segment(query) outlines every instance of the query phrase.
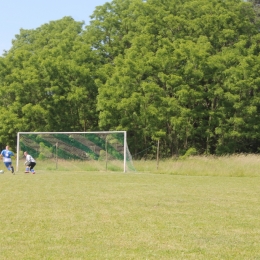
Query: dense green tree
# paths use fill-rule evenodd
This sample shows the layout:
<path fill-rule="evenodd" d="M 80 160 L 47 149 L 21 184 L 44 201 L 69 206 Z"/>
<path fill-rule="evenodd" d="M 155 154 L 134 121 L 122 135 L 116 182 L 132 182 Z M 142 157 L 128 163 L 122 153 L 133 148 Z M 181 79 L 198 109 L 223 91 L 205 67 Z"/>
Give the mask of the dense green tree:
<path fill-rule="evenodd" d="M 0 58 L 0 94 L 1 98 L 0 133 L 0 144 L 15 139 L 17 131 L 84 131 L 96 129 L 107 130 L 127 130 L 130 149 L 139 157 L 155 153 L 155 141 L 160 140 L 161 154 L 167 156 L 182 154 L 191 148 L 199 153 L 214 153 L 257 152 L 260 145 L 259 117 L 260 107 L 259 53 L 260 27 L 258 13 L 259 9 L 257 1 L 229 0 L 224 1 L 192 0 L 114 0 L 104 5 L 97 7 L 92 16 L 91 24 L 83 29 L 83 23 L 75 21 L 70 17 L 48 23 L 34 30 L 21 30 L 10 51 Z"/>
<path fill-rule="evenodd" d="M 218 1 L 166 1 L 155 0 L 126 2 L 120 0 L 115 0 L 109 6 L 114 8 L 102 9 L 102 17 L 99 21 L 99 28 L 106 26 L 106 30 L 99 30 L 98 36 L 104 52 L 113 61 L 103 67 L 105 81 L 99 81 L 98 109 L 100 110 L 100 126 L 104 129 L 126 129 L 135 136 L 136 140 L 134 144 L 136 151 L 150 145 L 158 134 L 163 133 L 162 137 L 164 145 L 163 150 L 166 155 L 183 152 L 191 147 L 195 148 L 201 153 L 218 153 L 252 151 L 256 151 L 256 147 L 246 147 L 244 143 L 253 142 L 260 136 L 257 130 L 253 135 L 249 133 L 256 129 L 255 122 L 259 108 L 258 99 L 258 50 L 256 46 L 257 42 L 259 27 L 255 20 L 255 13 L 251 5 L 240 0 Z M 123 42 L 127 39 L 128 43 L 125 47 L 120 49 L 117 41 L 105 41 L 105 31 L 120 35 Z M 119 13 L 115 12 L 116 6 L 120 6 L 124 3 L 124 18 Z M 125 16 L 130 27 L 128 31 L 120 30 L 125 23 Z M 106 22 L 112 19 L 118 24 Z M 110 48 L 113 45 L 118 51 Z"/>
<path fill-rule="evenodd" d="M 258 21 L 260 16 L 260 1 L 258 0 L 249 0 L 246 2 L 248 2 L 252 3 L 254 10 L 256 14 L 256 19 L 254 20 Z"/>
<path fill-rule="evenodd" d="M 97 89 L 94 81 L 98 64 L 95 52 L 83 40 L 81 36 L 83 23 L 74 21 L 71 17 L 64 17 L 63 19 L 45 24 L 34 30 L 21 30 L 14 41 L 11 49 L 0 61 L 1 70 L 0 72 L 1 86 L 0 90 L 2 110 L 1 117 L 0 134 L 1 138 L 0 142 L 5 142 L 10 138 L 10 134 L 14 135 L 19 131 L 84 131 L 97 128 L 97 124 L 96 101 Z M 10 129 L 11 133 L 7 134 L 6 129 Z"/>

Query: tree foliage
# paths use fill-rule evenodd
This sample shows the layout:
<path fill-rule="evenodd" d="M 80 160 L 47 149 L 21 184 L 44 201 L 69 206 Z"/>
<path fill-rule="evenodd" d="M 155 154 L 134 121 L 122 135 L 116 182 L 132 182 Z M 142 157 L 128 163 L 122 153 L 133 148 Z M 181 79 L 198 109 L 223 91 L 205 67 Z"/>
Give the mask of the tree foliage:
<path fill-rule="evenodd" d="M 2 143 L 14 138 L 17 131 L 50 131 L 127 130 L 130 150 L 139 157 L 155 153 L 155 141 L 161 140 L 161 154 L 165 157 L 182 154 L 191 149 L 202 154 L 216 154 L 246 152 L 258 152 L 260 132 L 258 121 L 260 109 L 259 60 L 259 32 L 258 5 L 257 1 L 228 0 L 224 1 L 192 0 L 114 0 L 104 5 L 97 7 L 93 14 L 91 23 L 83 29 L 83 24 L 68 17 L 43 25 L 35 30 L 21 30 L 12 47 L 0 60 L 0 91 L 2 107 L 0 130 Z"/>
<path fill-rule="evenodd" d="M 70 131 L 85 130 L 97 127 L 96 101 L 97 89 L 94 82 L 96 74 L 95 72 L 98 67 L 98 60 L 88 44 L 84 42 L 81 36 L 83 23 L 74 21 L 71 17 L 64 17 L 63 19 L 45 24 L 35 30 L 25 30 L 21 29 L 20 34 L 16 38 L 11 49 L 1 60 L 0 78 L 2 83 L 0 87 L 2 108 L 0 132 L 1 142 L 6 142 L 12 138 L 13 140 L 17 131 Z M 6 133 L 6 128 L 10 130 Z"/>
<path fill-rule="evenodd" d="M 258 60 L 258 24 L 254 22 L 255 14 L 251 6 L 243 1 L 160 1 L 152 0 L 147 2 L 139 1 L 129 2 L 128 9 L 124 16 L 131 25 L 130 29 L 122 34 L 122 41 L 128 40 L 128 48 L 124 48 L 113 60 L 112 68 L 106 70 L 107 76 L 106 81 L 99 84 L 98 108 L 100 112 L 99 122 L 102 129 L 114 127 L 118 129 L 127 129 L 136 139 L 134 144 L 137 152 L 145 146 L 149 146 L 158 133 L 165 133 L 163 137 L 164 145 L 163 150 L 166 156 L 182 153 L 191 147 L 202 153 L 227 153 L 252 151 L 257 152 L 259 134 L 258 127 L 253 123 L 258 121 L 259 108 L 257 95 L 259 87 L 257 82 Z M 127 23 L 114 12 L 114 17 L 123 24 Z M 111 3 L 118 5 L 123 1 L 118 0 Z M 110 31 L 113 31 L 113 24 L 110 24 Z M 103 102 L 106 98 L 110 102 Z"/>

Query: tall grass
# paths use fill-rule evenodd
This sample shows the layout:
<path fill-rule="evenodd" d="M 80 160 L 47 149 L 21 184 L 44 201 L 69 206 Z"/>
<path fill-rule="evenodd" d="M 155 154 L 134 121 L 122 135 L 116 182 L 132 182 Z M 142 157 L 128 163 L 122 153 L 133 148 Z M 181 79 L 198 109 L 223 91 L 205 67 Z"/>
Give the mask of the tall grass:
<path fill-rule="evenodd" d="M 133 162 L 136 172 L 143 173 L 169 174 L 174 175 L 197 176 L 218 176 L 241 177 L 245 176 L 249 177 L 260 176 L 259 165 L 260 167 L 260 155 L 248 154 L 250 155 L 242 154 L 236 154 L 238 155 L 224 156 L 193 156 L 182 159 L 170 159 L 155 161 L 157 160 L 137 160 Z M 57 164 L 54 160 L 37 160 L 36 170 L 45 171 L 102 171 L 102 172 L 106 171 L 123 172 L 123 161 L 108 161 L 107 163 L 104 161 L 89 161 L 85 162 L 79 161 L 72 161 L 59 160 Z M 24 169 L 23 163 L 22 159 L 19 163 L 19 170 L 23 171 Z"/>
<path fill-rule="evenodd" d="M 121 172 L 99 171 L 85 171 L 83 165 L 77 165 L 78 169 L 72 169 L 72 165 L 63 165 L 67 169 L 47 170 L 47 164 L 38 162 L 35 175 L 25 174 L 21 171 L 14 175 L 8 172 L 0 175 L 1 212 L 0 217 L 0 259 L 112 259 L 170 259 L 260 259 L 260 222 L 258 221 L 260 213 L 260 180 L 257 167 L 257 157 L 251 156 L 217 158 L 195 157 L 180 161 L 161 161 L 157 170 L 155 161 L 134 162 L 138 172 L 125 174 Z M 243 171 L 243 175 L 236 173 L 240 166 L 247 165 Z M 227 163 L 234 167 L 232 175 Z"/>
<path fill-rule="evenodd" d="M 183 159 L 174 159 L 160 160 L 158 166 L 156 161 L 135 161 L 134 164 L 137 170 L 141 172 L 151 172 L 161 174 L 166 174 L 192 176 L 219 176 L 240 177 L 247 176 L 249 177 L 260 176 L 260 155 L 247 154 L 236 154 L 238 155 L 224 156 L 193 156 Z"/>

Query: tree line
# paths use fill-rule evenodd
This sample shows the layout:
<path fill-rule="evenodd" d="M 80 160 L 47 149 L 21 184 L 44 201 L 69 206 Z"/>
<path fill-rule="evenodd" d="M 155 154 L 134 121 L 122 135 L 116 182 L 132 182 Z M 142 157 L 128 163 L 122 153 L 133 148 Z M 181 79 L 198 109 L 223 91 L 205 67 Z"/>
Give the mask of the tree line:
<path fill-rule="evenodd" d="M 226 0 L 115 0 L 95 8 L 89 26 L 70 17 L 65 17 L 56 21 L 52 21 L 32 30 L 21 29 L 20 34 L 16 35 L 11 48 L 0 57 L 0 145 L 9 144 L 15 146 L 17 131 L 81 131 L 126 130 L 128 134 L 128 145 L 133 156 L 151 158 L 156 155 L 156 142 L 160 139 L 160 153 L 162 157 L 179 156 L 191 150 L 200 154 L 258 153 L 260 145 L 260 60 L 259 5 L 258 1 Z"/>

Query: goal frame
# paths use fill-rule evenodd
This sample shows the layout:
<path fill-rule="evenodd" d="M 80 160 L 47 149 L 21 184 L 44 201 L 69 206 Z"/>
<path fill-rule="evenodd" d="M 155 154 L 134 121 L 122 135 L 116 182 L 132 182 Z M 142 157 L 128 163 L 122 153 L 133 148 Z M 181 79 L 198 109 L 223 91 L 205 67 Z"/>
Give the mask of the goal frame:
<path fill-rule="evenodd" d="M 126 165 L 127 147 L 127 132 L 125 131 L 93 131 L 88 132 L 18 132 L 17 135 L 17 152 L 16 167 L 16 171 L 20 170 L 19 169 L 19 161 L 20 143 L 20 135 L 25 135 L 34 134 L 38 135 L 43 134 L 103 134 L 101 133 L 106 134 L 120 133 L 124 134 L 124 153 L 123 166 L 124 164 L 123 170 L 125 174 L 126 172 Z"/>

